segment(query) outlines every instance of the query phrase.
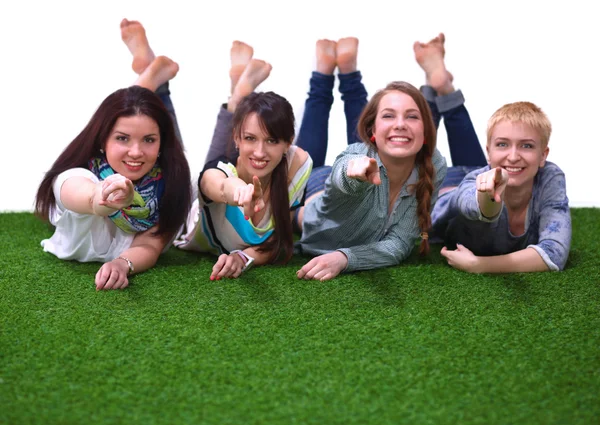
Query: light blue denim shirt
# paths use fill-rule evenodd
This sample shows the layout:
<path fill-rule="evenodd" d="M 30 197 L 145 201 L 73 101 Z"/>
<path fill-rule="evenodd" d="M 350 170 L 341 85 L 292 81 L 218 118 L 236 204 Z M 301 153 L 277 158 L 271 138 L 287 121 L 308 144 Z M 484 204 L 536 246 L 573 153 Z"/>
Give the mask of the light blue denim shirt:
<path fill-rule="evenodd" d="M 476 197 L 476 176 L 489 170 L 489 166 L 474 171 L 468 174 L 456 189 L 441 196 L 435 207 L 432 215 L 434 234 L 444 239 L 447 244 L 451 246 L 457 242 L 465 246 L 476 255 L 487 256 L 506 254 L 524 249 L 529 247 L 535 249 L 547 265 L 549 269 L 555 271 L 564 269 L 569 254 L 571 239 L 571 220 L 566 188 L 565 174 L 555 163 L 546 162 L 545 166 L 539 170 L 534 179 L 532 195 L 528 206 L 525 224 L 525 232 L 521 235 L 514 235 L 510 232 L 508 214 L 505 204 L 498 216 L 491 221 L 481 216 Z"/>
<path fill-rule="evenodd" d="M 410 254 L 420 233 L 417 214 L 417 198 L 408 187 L 418 181 L 418 168 L 415 166 L 407 181 L 402 188 L 391 213 L 388 215 L 389 183 L 387 172 L 375 150 L 363 143 L 356 143 L 351 145 L 335 159 L 330 176 L 326 180 L 324 193 L 305 206 L 302 237 L 296 245 L 297 251 L 307 254 L 320 255 L 337 250 L 342 252 L 348 257 L 348 264 L 344 272 L 379 268 L 398 264 Z M 381 185 L 375 185 L 349 178 L 346 172 L 348 163 L 351 159 L 366 156 L 376 159 L 380 169 Z M 432 158 L 435 173 L 434 180 L 434 189 L 431 202 L 435 203 L 439 188 L 446 174 L 446 160 L 436 149 Z"/>

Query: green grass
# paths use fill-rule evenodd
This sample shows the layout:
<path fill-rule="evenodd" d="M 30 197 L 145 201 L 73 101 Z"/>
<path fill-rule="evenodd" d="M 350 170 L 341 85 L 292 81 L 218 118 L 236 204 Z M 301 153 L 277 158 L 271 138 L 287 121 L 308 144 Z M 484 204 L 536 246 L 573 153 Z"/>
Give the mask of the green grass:
<path fill-rule="evenodd" d="M 39 242 L 52 231 L 28 213 L 0 214 L 0 424 L 10 424 L 332 424 L 599 424 L 600 416 L 600 209 L 573 209 L 574 234 L 570 260 L 565 272 L 509 275 L 471 275 L 449 268 L 437 252 L 425 261 L 414 256 L 398 267 L 346 275 L 325 283 L 297 281 L 295 273 L 305 259 L 297 258 L 289 266 L 254 268 L 237 280 L 209 281 L 212 258 L 171 249 L 152 270 L 134 277 L 128 290 L 95 292 L 93 278 L 100 265 L 61 261 L 42 251 Z"/>

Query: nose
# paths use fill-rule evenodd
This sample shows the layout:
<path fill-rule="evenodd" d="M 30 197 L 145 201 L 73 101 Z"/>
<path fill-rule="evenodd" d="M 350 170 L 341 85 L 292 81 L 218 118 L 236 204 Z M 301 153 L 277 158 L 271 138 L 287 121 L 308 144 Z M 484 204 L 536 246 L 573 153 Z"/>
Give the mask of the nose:
<path fill-rule="evenodd" d="M 517 162 L 520 158 L 519 149 L 518 151 L 518 146 L 512 146 L 508 154 L 508 160 L 511 162 Z"/>
<path fill-rule="evenodd" d="M 396 120 L 394 128 L 401 129 L 405 128 L 406 123 L 403 117 L 399 115 Z"/>
<path fill-rule="evenodd" d="M 142 155 L 142 151 L 141 147 L 139 143 L 134 142 L 130 144 L 128 153 L 130 157 L 134 158 L 138 158 Z"/>
<path fill-rule="evenodd" d="M 263 157 L 265 154 L 265 146 L 263 141 L 258 141 L 260 142 L 255 143 L 254 151 L 254 155 L 259 158 Z"/>

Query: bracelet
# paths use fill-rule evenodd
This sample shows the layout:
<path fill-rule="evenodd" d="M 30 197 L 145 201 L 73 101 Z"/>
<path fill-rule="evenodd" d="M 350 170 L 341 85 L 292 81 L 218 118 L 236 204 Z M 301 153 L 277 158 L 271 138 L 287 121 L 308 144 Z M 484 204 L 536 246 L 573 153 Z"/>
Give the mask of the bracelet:
<path fill-rule="evenodd" d="M 252 265 L 254 262 L 256 260 L 245 253 L 241 250 L 233 250 L 229 252 L 231 253 L 229 254 L 237 253 L 242 259 L 245 263 L 242 269 L 242 273 L 249 269 Z"/>
<path fill-rule="evenodd" d="M 128 258 L 121 256 L 120 256 L 116 258 L 119 259 L 126 261 L 128 266 L 128 271 L 127 276 L 132 275 L 130 274 L 134 273 L 134 268 L 133 264 Z"/>

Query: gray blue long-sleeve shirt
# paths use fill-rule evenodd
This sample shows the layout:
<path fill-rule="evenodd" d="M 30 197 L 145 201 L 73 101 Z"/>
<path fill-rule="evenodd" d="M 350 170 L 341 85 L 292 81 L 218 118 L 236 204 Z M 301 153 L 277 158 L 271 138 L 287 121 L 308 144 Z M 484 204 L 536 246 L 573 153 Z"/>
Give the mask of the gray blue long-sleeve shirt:
<path fill-rule="evenodd" d="M 565 175 L 557 165 L 551 162 L 546 162 L 545 166 L 539 170 L 534 180 L 532 195 L 528 207 L 525 224 L 525 232 L 521 235 L 513 235 L 510 231 L 508 213 L 505 204 L 497 217 L 489 221 L 481 215 L 476 196 L 476 176 L 489 170 L 489 166 L 474 171 L 468 174 L 456 189 L 441 196 L 434 208 L 432 215 L 433 232 L 437 237 L 442 237 L 449 248 L 453 248 L 455 243 L 460 243 L 477 255 L 484 256 L 503 255 L 530 247 L 536 250 L 551 271 L 563 270 L 569 255 L 571 239 L 571 220 L 566 188 Z"/>
<path fill-rule="evenodd" d="M 415 166 L 400 193 L 393 208 L 392 213 L 388 215 L 389 189 L 389 181 L 386 170 L 375 150 L 362 143 L 356 143 L 351 145 L 336 158 L 330 175 L 325 184 L 325 192 L 305 206 L 302 237 L 296 246 L 303 254 L 320 255 L 337 250 L 342 252 L 348 257 L 348 265 L 344 272 L 379 268 L 398 264 L 410 254 L 420 233 L 417 214 L 417 200 L 415 194 L 408 187 L 418 181 L 418 168 Z M 380 170 L 381 186 L 348 178 L 346 172 L 349 160 L 366 156 L 376 159 Z M 446 174 L 446 160 L 436 149 L 432 158 L 435 173 L 434 180 L 434 189 L 431 202 L 435 204 L 439 188 Z"/>

